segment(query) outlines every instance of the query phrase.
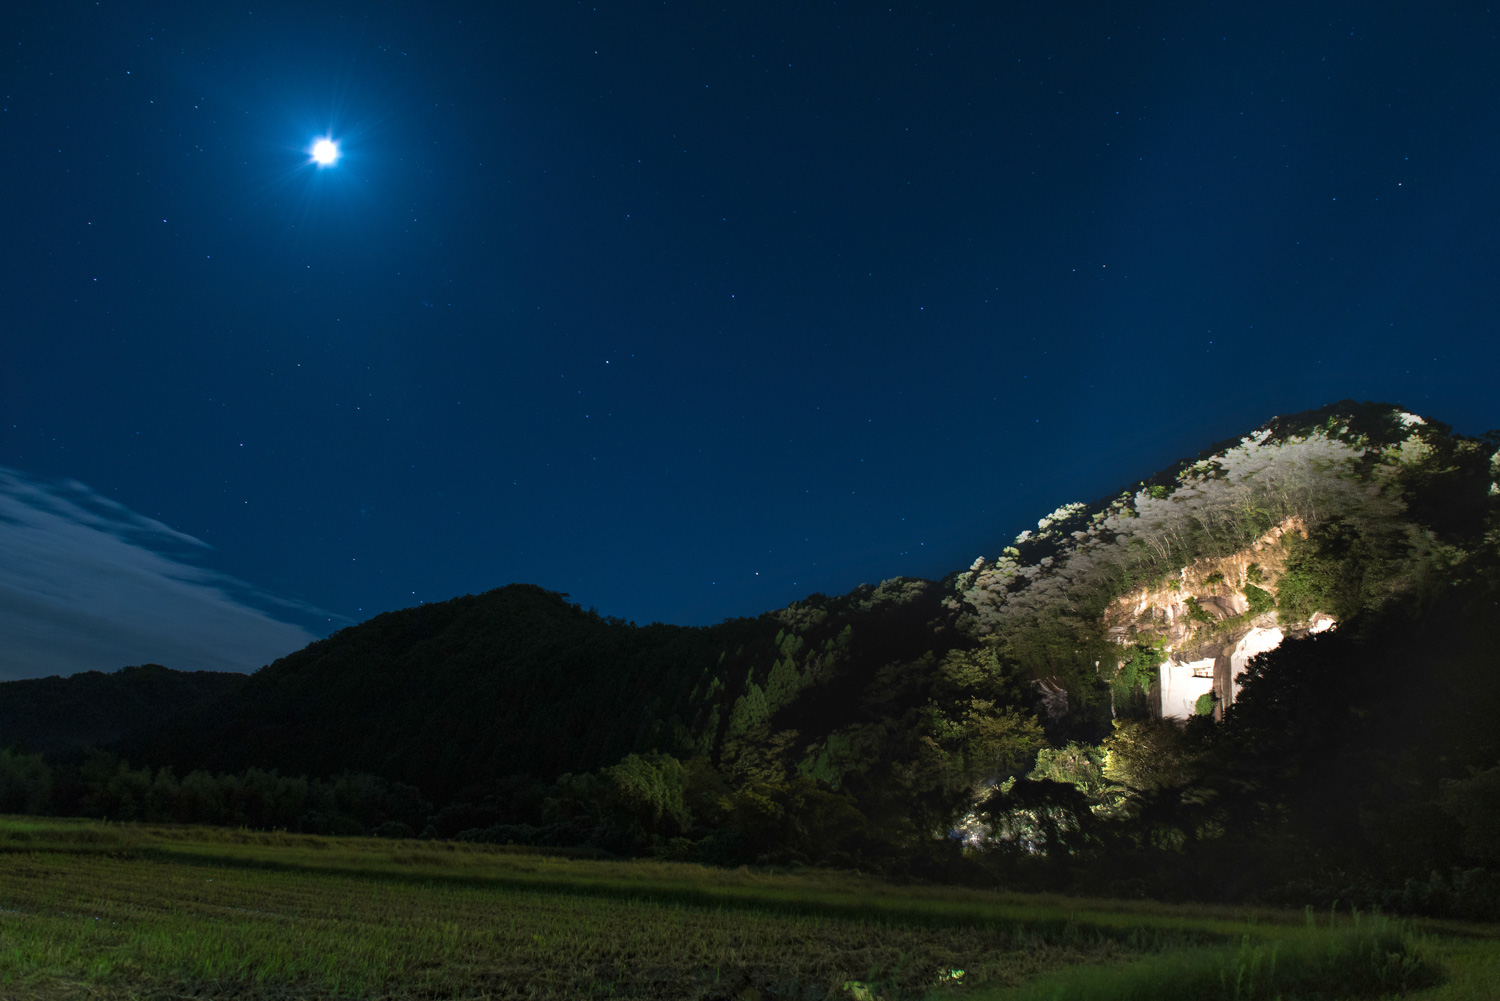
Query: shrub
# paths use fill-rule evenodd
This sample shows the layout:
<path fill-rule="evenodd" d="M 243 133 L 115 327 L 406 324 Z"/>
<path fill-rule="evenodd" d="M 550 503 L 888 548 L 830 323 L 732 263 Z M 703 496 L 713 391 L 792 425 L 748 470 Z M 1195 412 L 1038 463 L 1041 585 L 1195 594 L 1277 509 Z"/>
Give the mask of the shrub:
<path fill-rule="evenodd" d="M 1213 616 L 1205 609 L 1201 605 L 1195 597 L 1189 596 L 1185 601 L 1190 621 L 1206 624 L 1212 624 L 1214 620 Z"/>
<path fill-rule="evenodd" d="M 1243 589 L 1248 605 L 1248 615 L 1255 616 L 1271 610 L 1276 607 L 1276 600 L 1270 593 L 1252 583 L 1247 583 Z"/>
<path fill-rule="evenodd" d="M 1137 699 L 1149 693 L 1152 686 L 1158 680 L 1160 664 L 1167 659 L 1160 640 L 1153 644 L 1137 643 L 1130 647 L 1110 683 L 1113 690 L 1116 712 L 1121 713 L 1134 705 Z"/>
<path fill-rule="evenodd" d="M 1138 721 L 1114 720 L 1114 733 L 1105 739 L 1101 745 L 1106 754 L 1104 774 L 1108 780 L 1138 791 L 1148 792 L 1180 785 L 1189 777 L 1192 753 L 1182 730 L 1168 720 L 1151 719 Z"/>

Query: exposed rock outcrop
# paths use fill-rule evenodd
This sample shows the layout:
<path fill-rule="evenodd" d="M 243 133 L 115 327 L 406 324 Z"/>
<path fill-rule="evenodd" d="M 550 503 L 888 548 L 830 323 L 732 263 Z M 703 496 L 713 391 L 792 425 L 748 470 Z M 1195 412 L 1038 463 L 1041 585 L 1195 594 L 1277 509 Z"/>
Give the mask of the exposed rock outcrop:
<path fill-rule="evenodd" d="M 1276 648 L 1288 636 L 1321 631 L 1334 625 L 1333 617 L 1319 611 L 1305 622 L 1284 623 L 1267 604 L 1275 602 L 1286 563 L 1288 537 L 1307 538 L 1307 528 L 1302 517 L 1288 517 L 1241 550 L 1227 556 L 1198 559 L 1164 583 L 1138 588 L 1112 601 L 1104 616 L 1109 637 L 1122 645 L 1146 643 L 1158 646 L 1166 656 L 1152 701 L 1160 715 L 1170 718 L 1186 718 L 1198 711 L 1203 695 L 1214 694 L 1216 716 L 1238 696 L 1240 679 L 1254 656 Z"/>
<path fill-rule="evenodd" d="M 1293 600 L 1280 601 L 1282 576 L 1297 549 L 1294 540 L 1305 540 L 1334 520 L 1379 527 L 1402 548 L 1435 565 L 1462 555 L 1443 550 L 1435 534 L 1407 516 L 1406 489 L 1452 473 L 1452 459 L 1483 446 L 1396 406 L 1345 402 L 1277 420 L 1095 504 L 1066 503 L 1021 534 L 994 559 L 982 557 L 945 581 L 943 604 L 958 631 L 979 642 L 1014 636 L 1037 623 L 1102 611 L 1107 634 L 1124 647 L 1143 643 L 1166 654 L 1154 699 L 1161 712 L 1174 716 L 1205 708 L 1199 698 L 1210 691 L 1217 695 L 1216 714 L 1233 702 L 1250 659 L 1289 636 L 1330 627 L 1330 610 L 1317 608 L 1319 589 L 1304 575 Z M 1111 681 L 1110 667 L 1101 663 L 1098 674 Z M 1368 594 L 1358 602 L 1381 600 Z"/>

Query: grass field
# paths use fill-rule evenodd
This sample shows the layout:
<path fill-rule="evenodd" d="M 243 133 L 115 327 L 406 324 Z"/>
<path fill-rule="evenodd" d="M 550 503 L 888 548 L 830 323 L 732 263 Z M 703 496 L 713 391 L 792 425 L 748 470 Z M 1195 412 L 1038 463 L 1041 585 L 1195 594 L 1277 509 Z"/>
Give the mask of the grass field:
<path fill-rule="evenodd" d="M 985 998 L 1322 998 L 1406 995 L 1428 1001 L 1500 998 L 1500 928 L 1451 925 L 1405 926 L 1379 919 L 1028 896 L 946 887 L 896 886 L 858 875 L 815 870 L 781 873 L 710 869 L 686 864 L 572 859 L 481 845 L 310 836 L 17 817 L 0 819 L 0 999 L 584 998 L 606 997 L 778 999 Z"/>

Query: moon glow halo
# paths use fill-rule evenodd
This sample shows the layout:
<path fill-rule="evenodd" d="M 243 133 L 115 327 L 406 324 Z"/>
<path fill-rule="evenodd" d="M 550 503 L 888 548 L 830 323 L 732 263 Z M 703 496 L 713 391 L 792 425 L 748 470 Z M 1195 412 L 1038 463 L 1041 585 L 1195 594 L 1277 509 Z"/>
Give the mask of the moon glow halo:
<path fill-rule="evenodd" d="M 317 140 L 310 149 L 312 159 L 320 167 L 330 167 L 339 159 L 340 153 L 338 144 L 329 138 L 325 137 Z"/>

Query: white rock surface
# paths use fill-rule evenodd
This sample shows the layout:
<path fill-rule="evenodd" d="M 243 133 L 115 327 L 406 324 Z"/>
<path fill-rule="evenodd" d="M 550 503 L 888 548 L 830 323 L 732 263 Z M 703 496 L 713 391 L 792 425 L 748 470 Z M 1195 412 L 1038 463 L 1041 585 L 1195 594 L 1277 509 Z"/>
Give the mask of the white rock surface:
<path fill-rule="evenodd" d="M 1332 629 L 1336 624 L 1336 620 L 1332 617 L 1320 612 L 1314 614 L 1308 629 L 1308 634 L 1317 634 Z"/>
<path fill-rule="evenodd" d="M 1180 663 L 1173 658 L 1160 666 L 1160 676 L 1162 712 L 1164 718 L 1186 719 L 1194 715 L 1198 697 L 1213 690 L 1214 682 L 1213 674 L 1214 658 Z"/>
<path fill-rule="evenodd" d="M 1239 679 L 1246 669 L 1250 660 L 1260 654 L 1277 648 L 1285 638 L 1283 630 L 1277 626 L 1266 628 L 1253 628 L 1234 648 L 1229 654 L 1230 664 L 1231 692 L 1229 700 L 1231 704 L 1238 698 L 1240 687 Z"/>

